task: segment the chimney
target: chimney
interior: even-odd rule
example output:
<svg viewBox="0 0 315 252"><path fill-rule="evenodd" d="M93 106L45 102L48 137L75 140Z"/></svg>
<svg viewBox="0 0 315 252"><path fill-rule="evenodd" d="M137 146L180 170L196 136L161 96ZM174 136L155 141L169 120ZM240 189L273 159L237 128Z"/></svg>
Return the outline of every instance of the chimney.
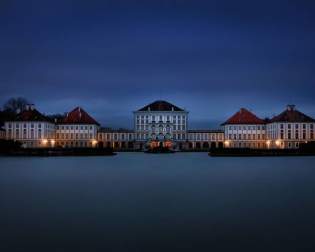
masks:
<svg viewBox="0 0 315 252"><path fill-rule="evenodd" d="M35 105L34 104L30 104L30 110L34 110L35 109Z"/></svg>
<svg viewBox="0 0 315 252"><path fill-rule="evenodd" d="M26 104L25 106L25 110L28 111L30 108L30 104Z"/></svg>
<svg viewBox="0 0 315 252"><path fill-rule="evenodd" d="M291 104L287 105L287 110L290 111L294 111L295 109L295 105Z"/></svg>

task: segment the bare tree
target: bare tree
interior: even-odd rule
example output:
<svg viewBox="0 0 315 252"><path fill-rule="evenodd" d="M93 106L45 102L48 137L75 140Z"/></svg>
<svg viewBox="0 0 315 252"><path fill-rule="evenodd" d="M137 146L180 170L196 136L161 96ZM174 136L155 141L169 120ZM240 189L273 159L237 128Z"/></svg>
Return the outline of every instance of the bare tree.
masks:
<svg viewBox="0 0 315 252"><path fill-rule="evenodd" d="M22 97L17 97L15 98L11 98L5 103L3 107L5 111L11 112L13 113L17 113L19 111L23 111L25 108L28 103L29 105L29 101L26 99Z"/></svg>

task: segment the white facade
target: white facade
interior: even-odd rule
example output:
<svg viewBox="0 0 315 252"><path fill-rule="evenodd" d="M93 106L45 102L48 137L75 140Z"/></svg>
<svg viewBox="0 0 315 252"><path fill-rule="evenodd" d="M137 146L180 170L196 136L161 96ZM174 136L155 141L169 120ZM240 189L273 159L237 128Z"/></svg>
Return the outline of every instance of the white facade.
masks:
<svg viewBox="0 0 315 252"><path fill-rule="evenodd" d="M314 134L315 123L305 122L304 123L298 122L274 122L267 125L267 138L268 148L298 148L301 143L306 143L310 141L315 141Z"/></svg>
<svg viewBox="0 0 315 252"><path fill-rule="evenodd" d="M188 133L188 144L189 144L188 148L191 149L205 149L223 147L224 137L224 133L223 131L207 130L189 130Z"/></svg>
<svg viewBox="0 0 315 252"><path fill-rule="evenodd" d="M76 124L57 124L56 127L56 142L57 146L69 148L67 147L95 147L97 144L97 139L98 125Z"/></svg>
<svg viewBox="0 0 315 252"><path fill-rule="evenodd" d="M135 134L133 131L129 130L118 129L118 130L107 129L103 130L101 129L98 133L98 138L97 136L99 146L102 147L110 147L116 149L134 149L135 145L134 144L135 138Z"/></svg>
<svg viewBox="0 0 315 252"><path fill-rule="evenodd" d="M162 140L185 141L187 138L188 112L184 111L138 111L134 113L134 121L136 137L137 141Z"/></svg>
<svg viewBox="0 0 315 252"><path fill-rule="evenodd" d="M232 148L265 148L266 146L266 126L264 125L258 124L247 124L237 125L226 124L224 127L225 142L224 143L225 147Z"/></svg>
<svg viewBox="0 0 315 252"><path fill-rule="evenodd" d="M52 122L30 121L8 121L10 122L5 122L6 138L7 139L13 140L21 142L23 147L35 148L42 147L54 147L55 143L55 126Z"/></svg>

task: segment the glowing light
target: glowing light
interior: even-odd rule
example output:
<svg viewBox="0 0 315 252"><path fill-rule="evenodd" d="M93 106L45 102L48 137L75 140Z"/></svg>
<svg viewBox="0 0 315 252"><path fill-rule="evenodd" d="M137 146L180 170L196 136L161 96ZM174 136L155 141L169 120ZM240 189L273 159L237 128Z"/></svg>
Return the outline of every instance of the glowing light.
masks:
<svg viewBox="0 0 315 252"><path fill-rule="evenodd" d="M48 142L48 140L47 139L43 139L42 142L45 146Z"/></svg>
<svg viewBox="0 0 315 252"><path fill-rule="evenodd" d="M272 141L268 140L266 142L267 146L270 146L271 142Z"/></svg>
<svg viewBox="0 0 315 252"><path fill-rule="evenodd" d="M275 146L280 146L281 145L281 141L280 140L276 140L275 144L277 145Z"/></svg>
<svg viewBox="0 0 315 252"><path fill-rule="evenodd" d="M99 142L97 140L92 140L92 145L94 146Z"/></svg>
<svg viewBox="0 0 315 252"><path fill-rule="evenodd" d="M55 144L55 140L53 138L51 141L51 145L54 146Z"/></svg>
<svg viewBox="0 0 315 252"><path fill-rule="evenodd" d="M225 146L228 147L229 147L230 143L227 139L224 143Z"/></svg>

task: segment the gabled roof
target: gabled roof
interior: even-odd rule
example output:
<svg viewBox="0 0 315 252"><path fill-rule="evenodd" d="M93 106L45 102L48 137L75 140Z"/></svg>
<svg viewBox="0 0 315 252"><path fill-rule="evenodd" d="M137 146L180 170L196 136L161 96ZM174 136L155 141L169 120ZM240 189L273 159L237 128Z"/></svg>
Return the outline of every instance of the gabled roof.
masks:
<svg viewBox="0 0 315 252"><path fill-rule="evenodd" d="M263 120L257 117L256 115L244 108L241 108L240 110L231 117L225 122L221 125L234 124L264 124L267 123Z"/></svg>
<svg viewBox="0 0 315 252"><path fill-rule="evenodd" d="M293 122L291 123L298 122L302 122L300 123L307 122L311 122L309 123L315 122L315 119L312 118L295 109L295 106L293 105L288 105L286 110L274 117L270 120L271 123L276 122Z"/></svg>
<svg viewBox="0 0 315 252"><path fill-rule="evenodd" d="M16 115L15 119L11 121L26 121L24 122L31 121L35 121L48 122L52 122L51 119L50 119L42 114L37 110L34 108L29 108L25 110Z"/></svg>
<svg viewBox="0 0 315 252"><path fill-rule="evenodd" d="M152 103L147 105L137 111L184 111L184 110L166 101L161 100L157 100Z"/></svg>
<svg viewBox="0 0 315 252"><path fill-rule="evenodd" d="M85 111L80 107L76 107L75 109L68 113L67 114L60 122L62 124L94 124L99 125L99 123L94 119Z"/></svg>

